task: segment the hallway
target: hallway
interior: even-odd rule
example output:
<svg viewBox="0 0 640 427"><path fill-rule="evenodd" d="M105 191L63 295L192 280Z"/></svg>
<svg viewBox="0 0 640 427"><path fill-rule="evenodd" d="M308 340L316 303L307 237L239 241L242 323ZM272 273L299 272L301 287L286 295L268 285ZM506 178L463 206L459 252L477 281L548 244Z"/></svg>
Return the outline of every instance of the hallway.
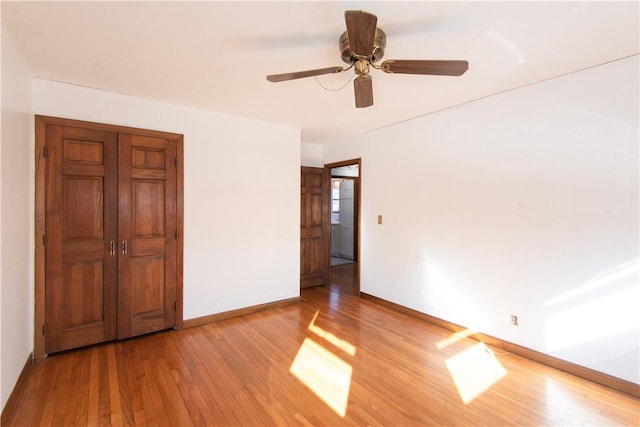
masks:
<svg viewBox="0 0 640 427"><path fill-rule="evenodd" d="M359 295L358 282L358 263L348 263L331 267L331 283L329 287L331 292L336 292L344 294L355 295Z"/></svg>

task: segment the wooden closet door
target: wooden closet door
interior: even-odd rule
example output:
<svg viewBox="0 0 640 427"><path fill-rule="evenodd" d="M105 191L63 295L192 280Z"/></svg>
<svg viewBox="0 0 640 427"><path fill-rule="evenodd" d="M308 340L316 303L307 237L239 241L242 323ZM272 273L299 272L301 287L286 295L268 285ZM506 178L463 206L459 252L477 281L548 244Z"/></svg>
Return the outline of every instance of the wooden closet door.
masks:
<svg viewBox="0 0 640 427"><path fill-rule="evenodd" d="M119 144L119 180L118 236L119 245L118 338L124 338L173 327L175 326L176 300L176 241L177 237L176 168L176 141L155 137L120 134L118 138Z"/></svg>
<svg viewBox="0 0 640 427"><path fill-rule="evenodd" d="M45 316L46 326L45 349L49 353L110 340L116 338L116 287L117 257L110 247L110 241L116 239L116 193L117 143L115 133L54 125L48 125L46 131L47 164L46 177L46 234L44 238L46 259Z"/></svg>

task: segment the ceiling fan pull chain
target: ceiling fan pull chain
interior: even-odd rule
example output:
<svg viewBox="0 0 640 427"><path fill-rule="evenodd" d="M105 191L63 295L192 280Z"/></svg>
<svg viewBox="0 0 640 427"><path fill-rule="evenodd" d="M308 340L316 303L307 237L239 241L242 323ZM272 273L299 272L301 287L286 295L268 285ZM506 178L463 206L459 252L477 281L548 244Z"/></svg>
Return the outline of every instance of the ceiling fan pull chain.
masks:
<svg viewBox="0 0 640 427"><path fill-rule="evenodd" d="M327 87L322 84L317 77L314 77L319 86L325 90L328 91L334 92L339 91L343 89L352 82L352 80L357 76L354 74L352 74L349 80L341 86L339 88L333 89Z"/></svg>

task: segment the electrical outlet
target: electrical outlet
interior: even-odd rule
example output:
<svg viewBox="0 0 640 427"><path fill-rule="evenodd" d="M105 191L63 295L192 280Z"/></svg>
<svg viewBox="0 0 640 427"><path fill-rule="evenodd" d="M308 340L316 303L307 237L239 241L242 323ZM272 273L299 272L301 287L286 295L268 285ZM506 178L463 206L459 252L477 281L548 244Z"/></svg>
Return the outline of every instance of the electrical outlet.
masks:
<svg viewBox="0 0 640 427"><path fill-rule="evenodd" d="M383 222L383 217L382 215L378 215L378 216L377 220L378 224L382 224Z"/></svg>
<svg viewBox="0 0 640 427"><path fill-rule="evenodd" d="M511 320L511 324L514 326L519 326L519 324L518 317L515 315L513 314L510 316Z"/></svg>

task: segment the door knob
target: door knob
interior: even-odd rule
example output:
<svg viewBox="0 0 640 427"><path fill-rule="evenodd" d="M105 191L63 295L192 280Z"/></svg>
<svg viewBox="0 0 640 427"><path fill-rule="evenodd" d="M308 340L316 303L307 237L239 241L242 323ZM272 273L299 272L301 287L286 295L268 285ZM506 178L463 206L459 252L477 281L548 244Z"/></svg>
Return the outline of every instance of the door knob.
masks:
<svg viewBox="0 0 640 427"><path fill-rule="evenodd" d="M123 255L126 255L127 253L127 241L125 240L123 240L122 245L122 251Z"/></svg>

